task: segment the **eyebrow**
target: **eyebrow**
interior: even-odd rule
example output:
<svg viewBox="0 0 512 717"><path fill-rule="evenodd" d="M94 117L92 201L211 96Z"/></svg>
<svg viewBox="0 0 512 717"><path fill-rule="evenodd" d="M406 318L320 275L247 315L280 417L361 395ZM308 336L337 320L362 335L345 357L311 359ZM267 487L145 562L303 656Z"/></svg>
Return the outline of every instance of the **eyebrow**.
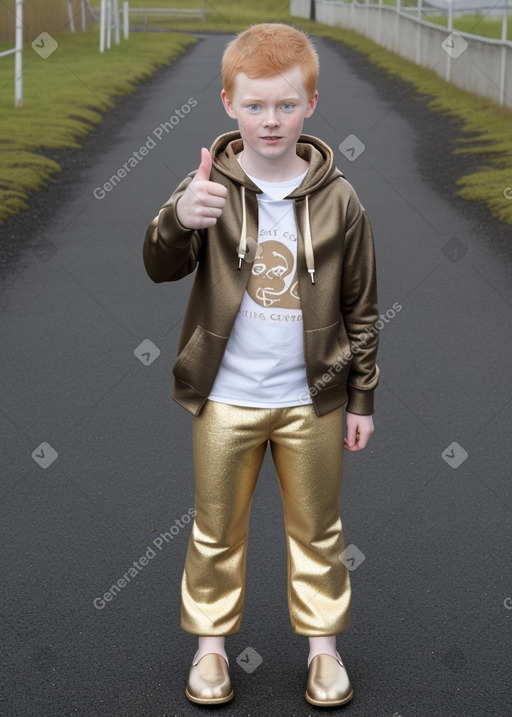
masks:
<svg viewBox="0 0 512 717"><path fill-rule="evenodd" d="M279 103L293 102L300 101L300 94L292 97L287 97L279 99L278 102ZM267 100L256 98L252 98L248 97L241 100L243 102L247 102L253 104L261 103L265 103Z"/></svg>

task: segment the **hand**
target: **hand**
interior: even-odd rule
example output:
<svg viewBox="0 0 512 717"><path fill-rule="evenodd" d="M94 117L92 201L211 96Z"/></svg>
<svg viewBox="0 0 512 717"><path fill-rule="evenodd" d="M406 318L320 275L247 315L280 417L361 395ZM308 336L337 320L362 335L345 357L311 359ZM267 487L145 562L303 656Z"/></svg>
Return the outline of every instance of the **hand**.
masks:
<svg viewBox="0 0 512 717"><path fill-rule="evenodd" d="M201 162L196 174L179 200L176 206L177 217L182 226L191 229L201 229L215 225L222 212L227 196L227 189L222 184L209 181L212 164L212 159L209 151L203 147L201 151Z"/></svg>
<svg viewBox="0 0 512 717"><path fill-rule="evenodd" d="M372 416L365 416L357 415L352 413L346 412L346 430L347 434L344 440L344 449L354 452L363 449L367 444L370 437L374 431L374 426Z"/></svg>

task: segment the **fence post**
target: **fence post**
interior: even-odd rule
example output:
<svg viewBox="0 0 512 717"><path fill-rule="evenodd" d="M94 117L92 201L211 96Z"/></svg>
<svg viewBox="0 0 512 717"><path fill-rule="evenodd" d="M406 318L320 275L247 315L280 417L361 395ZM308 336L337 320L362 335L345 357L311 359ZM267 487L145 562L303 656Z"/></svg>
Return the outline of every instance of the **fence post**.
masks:
<svg viewBox="0 0 512 717"><path fill-rule="evenodd" d="M85 33L87 24L86 17L86 5L85 0L81 0L81 27L83 33L84 31Z"/></svg>
<svg viewBox="0 0 512 717"><path fill-rule="evenodd" d="M118 0L113 0L113 11L112 9L113 14L114 24L114 32L115 44L120 45L120 26L119 13Z"/></svg>
<svg viewBox="0 0 512 717"><path fill-rule="evenodd" d="M499 104L503 107L505 99L506 78L507 64L506 62L507 58L507 46L506 46L508 30L508 0L505 0L504 8L504 12L502 20L502 32L501 39L503 44L501 50L500 86L500 91Z"/></svg>
<svg viewBox="0 0 512 717"><path fill-rule="evenodd" d="M14 102L15 108L21 108L23 105L23 63L22 59L23 47L23 0L16 0L15 5L15 16L16 20L15 29L15 97Z"/></svg>
<svg viewBox="0 0 512 717"><path fill-rule="evenodd" d="M68 0L67 4L68 18L68 22L70 30L71 33L75 33L75 28L73 11L72 0Z"/></svg>
<svg viewBox="0 0 512 717"><path fill-rule="evenodd" d="M401 0L396 0L395 26L395 34L393 44L393 51L398 52L399 45L400 31L401 19L402 5Z"/></svg>
<svg viewBox="0 0 512 717"><path fill-rule="evenodd" d="M421 65L422 40L422 27L420 23L418 23L417 28L417 35L416 58L416 64ZM422 18L423 4L423 0L418 0L418 19L421 20Z"/></svg>
<svg viewBox="0 0 512 717"><path fill-rule="evenodd" d="M101 0L100 11L100 53L103 53L105 49L105 34L106 4L106 0Z"/></svg>
<svg viewBox="0 0 512 717"><path fill-rule="evenodd" d="M127 40L129 39L129 4L128 0L123 0L123 29L124 39Z"/></svg>
<svg viewBox="0 0 512 717"><path fill-rule="evenodd" d="M111 47L111 39L112 17L112 7L111 0L107 0L106 9L106 47L109 51Z"/></svg>
<svg viewBox="0 0 512 717"><path fill-rule="evenodd" d="M453 0L448 0L448 32L451 34L453 30ZM449 82L451 77L451 55L447 54L446 74L445 77L446 81Z"/></svg>

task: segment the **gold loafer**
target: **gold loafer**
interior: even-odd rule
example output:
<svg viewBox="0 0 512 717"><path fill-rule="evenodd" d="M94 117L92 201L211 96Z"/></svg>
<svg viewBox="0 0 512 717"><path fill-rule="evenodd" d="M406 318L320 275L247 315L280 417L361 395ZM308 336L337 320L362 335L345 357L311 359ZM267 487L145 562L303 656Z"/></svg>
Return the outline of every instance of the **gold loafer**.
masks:
<svg viewBox="0 0 512 717"><path fill-rule="evenodd" d="M308 702L316 706L333 706L342 705L350 701L353 696L353 691L344 665L336 660L332 655L321 654L314 657L310 663L307 687L305 697Z"/></svg>
<svg viewBox="0 0 512 717"><path fill-rule="evenodd" d="M200 704L219 704L230 701L234 696L227 664L223 657L216 653L210 653L203 656L197 664L191 666L186 689L186 695L190 701Z"/></svg>

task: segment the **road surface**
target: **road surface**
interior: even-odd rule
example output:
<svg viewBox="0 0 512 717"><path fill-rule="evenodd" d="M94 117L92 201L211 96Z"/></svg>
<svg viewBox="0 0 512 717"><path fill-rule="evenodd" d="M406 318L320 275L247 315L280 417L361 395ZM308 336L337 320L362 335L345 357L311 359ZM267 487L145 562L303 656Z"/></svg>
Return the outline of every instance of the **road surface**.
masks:
<svg viewBox="0 0 512 717"><path fill-rule="evenodd" d="M1 572L2 690L0 714L6 717L183 717L206 712L185 700L184 687L196 639L181 631L179 587L189 533L193 494L189 415L170 399L171 371L190 281L155 286L144 273L141 254L145 228L181 178L199 164L200 148L235 126L221 108L219 60L229 36L205 34L191 50L111 111L80 152L67 154L64 173L34 199L31 210L1 228L4 258L1 290L2 431ZM512 599L510 548L512 534L510 332L512 313L510 228L489 218L485 210L455 198L453 181L461 167L449 153L459 128L447 118L431 114L405 84L387 78L353 51L319 38L321 69L319 108L304 129L323 138L335 151L338 164L356 189L372 220L376 240L382 322L379 361L382 379L376 395L375 434L365 452L346 456L342 510L353 588L352 627L337 640L356 691L352 703L337 711L351 717L478 717L510 714ZM241 632L227 640L236 700L216 710L227 717L314 716L322 711L305 703L307 640L291 632L286 603L285 545L279 493L271 462L266 459L253 503L245 615Z"/></svg>

